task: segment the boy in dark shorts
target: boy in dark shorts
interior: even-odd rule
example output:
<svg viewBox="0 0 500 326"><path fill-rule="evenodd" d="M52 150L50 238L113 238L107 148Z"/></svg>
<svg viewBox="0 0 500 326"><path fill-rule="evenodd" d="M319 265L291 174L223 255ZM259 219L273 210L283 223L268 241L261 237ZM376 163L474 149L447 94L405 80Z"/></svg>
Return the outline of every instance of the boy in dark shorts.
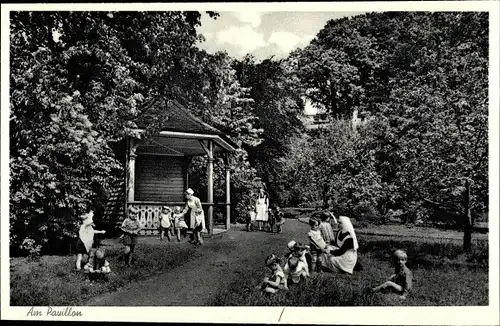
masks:
<svg viewBox="0 0 500 326"><path fill-rule="evenodd" d="M125 265L129 266L133 262L134 258L132 255L134 254L138 236L139 231L142 230L142 226L138 220L137 222L138 213L138 209L134 207L130 207L128 213L128 217L122 222L121 229L124 233L123 241L125 246Z"/></svg>

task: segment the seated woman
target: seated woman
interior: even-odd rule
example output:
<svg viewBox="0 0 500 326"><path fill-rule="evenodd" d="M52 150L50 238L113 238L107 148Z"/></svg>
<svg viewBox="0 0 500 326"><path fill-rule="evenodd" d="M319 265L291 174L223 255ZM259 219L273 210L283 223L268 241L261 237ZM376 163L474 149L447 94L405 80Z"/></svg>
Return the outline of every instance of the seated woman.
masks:
<svg viewBox="0 0 500 326"><path fill-rule="evenodd" d="M337 232L334 242L335 242L335 246L327 246L327 250L319 257L322 267L330 271L337 272L343 272L352 274L357 262L357 256L358 244L354 228L349 218L345 216L340 216L338 220L339 226L339 232Z"/></svg>

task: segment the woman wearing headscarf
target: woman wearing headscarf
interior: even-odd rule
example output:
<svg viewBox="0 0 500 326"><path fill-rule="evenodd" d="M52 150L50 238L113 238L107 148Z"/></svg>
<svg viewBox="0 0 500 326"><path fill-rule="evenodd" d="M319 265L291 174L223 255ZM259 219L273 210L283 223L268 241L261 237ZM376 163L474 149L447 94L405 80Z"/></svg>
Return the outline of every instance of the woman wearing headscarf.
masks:
<svg viewBox="0 0 500 326"><path fill-rule="evenodd" d="M338 271L352 274L357 261L357 251L359 247L354 228L349 218L345 216L340 216L338 220L339 231L337 233L335 237L334 246L328 246L327 251L320 256L320 260L323 267L331 271Z"/></svg>
<svg viewBox="0 0 500 326"><path fill-rule="evenodd" d="M186 203L184 209L180 214L184 216L188 211L190 212L189 217L188 226L193 232L193 233L189 242L201 245L203 242L201 235L202 231L206 230L205 223L205 216L202 207L200 199L194 195L194 191L190 188L188 188L185 193Z"/></svg>
<svg viewBox="0 0 500 326"><path fill-rule="evenodd" d="M262 230L262 225L267 223L268 222L268 218L269 200L267 195L263 188L260 188L256 202L256 220L259 226L259 230Z"/></svg>

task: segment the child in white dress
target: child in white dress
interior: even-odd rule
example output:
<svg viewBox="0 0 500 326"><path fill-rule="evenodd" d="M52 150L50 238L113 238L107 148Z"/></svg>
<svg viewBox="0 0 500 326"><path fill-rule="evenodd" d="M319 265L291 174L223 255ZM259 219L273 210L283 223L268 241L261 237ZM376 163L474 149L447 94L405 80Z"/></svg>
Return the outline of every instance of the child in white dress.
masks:
<svg viewBox="0 0 500 326"><path fill-rule="evenodd" d="M182 241L181 240L181 232L182 230L186 230L188 227L184 219L184 215L182 213L182 209L179 205L174 208L174 212L173 216L174 220L174 225L178 242Z"/></svg>
<svg viewBox="0 0 500 326"><path fill-rule="evenodd" d="M165 234L169 243L171 240L172 230L172 221L173 219L172 212L171 208L167 206L163 206L162 208L162 212L160 214L160 224L159 229L160 235L160 239L163 240L164 236Z"/></svg>
<svg viewBox="0 0 500 326"><path fill-rule="evenodd" d="M82 223L79 230L79 237L78 242L76 247L77 251L76 268L77 272L81 270L81 263L84 255L90 255L94 242L94 234L103 234L105 233L104 229L103 231L96 230L93 228L95 225L93 221L93 211L91 211L81 216L82 220Z"/></svg>

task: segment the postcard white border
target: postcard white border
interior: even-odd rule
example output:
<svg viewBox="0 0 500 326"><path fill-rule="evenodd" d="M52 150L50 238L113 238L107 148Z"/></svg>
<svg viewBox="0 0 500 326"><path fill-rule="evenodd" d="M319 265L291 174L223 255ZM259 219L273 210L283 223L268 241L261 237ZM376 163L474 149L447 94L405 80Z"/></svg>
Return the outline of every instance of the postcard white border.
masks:
<svg viewBox="0 0 500 326"><path fill-rule="evenodd" d="M317 324L351 324L382 325L395 324L418 325L430 324L437 325L498 325L500 321L498 309L499 305L499 251L499 160L499 29L500 2L494 1L447 1L435 2L416 1L412 2L393 2L299 3L295 2L281 3L188 3L183 4L135 3L119 4L115 3L85 4L1 4L1 90L1 141L0 145L1 169L1 274L1 318L15 320L117 321L158 322L278 323ZM73 307L83 313L83 317L44 317L35 319L25 316L30 307L10 307L9 238L9 210L8 178L9 174L9 99L7 95L9 91L9 14L10 10L86 10L90 11L115 10L165 11L169 10L228 11L250 10L255 11L338 11L350 12L363 11L488 11L490 16L489 117L489 164L490 198L489 244L490 256L489 283L489 306L481 307L334 307L322 308L300 307L130 307Z"/></svg>

